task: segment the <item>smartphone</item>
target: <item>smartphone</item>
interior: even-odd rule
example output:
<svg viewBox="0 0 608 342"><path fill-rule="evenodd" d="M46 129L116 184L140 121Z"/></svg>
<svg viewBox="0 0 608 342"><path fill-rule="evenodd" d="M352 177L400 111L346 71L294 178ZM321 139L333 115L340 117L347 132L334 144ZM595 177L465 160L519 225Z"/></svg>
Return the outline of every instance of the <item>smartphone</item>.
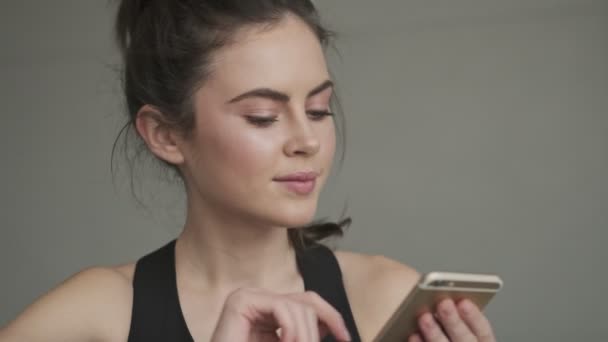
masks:
<svg viewBox="0 0 608 342"><path fill-rule="evenodd" d="M502 281L497 275L489 274L480 274L445 272L431 272L422 276L417 284L400 305L373 340L375 342L403 342L411 335L418 331L418 318L426 312L436 312L436 305L447 297L458 301L464 298L470 299L482 310L502 287Z"/></svg>

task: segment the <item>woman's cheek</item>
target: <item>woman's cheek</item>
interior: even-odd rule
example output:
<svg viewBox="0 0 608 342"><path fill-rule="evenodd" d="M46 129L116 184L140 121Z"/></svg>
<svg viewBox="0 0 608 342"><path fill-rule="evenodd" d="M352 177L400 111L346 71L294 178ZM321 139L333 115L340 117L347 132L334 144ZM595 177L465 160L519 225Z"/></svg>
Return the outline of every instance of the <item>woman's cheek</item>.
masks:
<svg viewBox="0 0 608 342"><path fill-rule="evenodd" d="M236 173L245 173L253 175L268 175L272 177L272 167L276 164L275 161L280 153L280 144L275 137L265 132L255 132L263 130L253 128L247 131L234 134L228 134L221 138L222 139L217 150L220 154L216 157L221 160ZM275 172L281 170L273 170Z"/></svg>

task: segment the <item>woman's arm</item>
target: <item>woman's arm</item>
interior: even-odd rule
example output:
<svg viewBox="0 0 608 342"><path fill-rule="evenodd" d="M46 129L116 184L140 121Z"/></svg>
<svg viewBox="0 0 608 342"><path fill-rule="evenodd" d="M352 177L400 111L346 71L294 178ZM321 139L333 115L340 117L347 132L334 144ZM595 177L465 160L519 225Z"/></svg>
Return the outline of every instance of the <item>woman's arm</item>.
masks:
<svg viewBox="0 0 608 342"><path fill-rule="evenodd" d="M99 341L116 340L119 336L123 341L127 338L131 313L132 289L130 282L120 273L109 268L96 267L84 270L71 277L38 299L14 320L0 330L0 342L19 342L26 341L31 342L46 341L50 342L89 341Z"/></svg>

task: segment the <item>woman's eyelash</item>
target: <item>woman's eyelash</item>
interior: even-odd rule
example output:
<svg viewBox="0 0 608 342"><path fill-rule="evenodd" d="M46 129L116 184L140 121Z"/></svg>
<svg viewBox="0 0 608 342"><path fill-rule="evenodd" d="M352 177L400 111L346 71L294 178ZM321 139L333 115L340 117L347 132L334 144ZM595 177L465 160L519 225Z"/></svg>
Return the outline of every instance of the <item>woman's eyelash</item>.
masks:
<svg viewBox="0 0 608 342"><path fill-rule="evenodd" d="M266 117L250 116L246 116L247 120L251 123L257 126L263 127L270 126L270 125L279 120L275 117Z"/></svg>
<svg viewBox="0 0 608 342"><path fill-rule="evenodd" d="M250 116L246 116L246 119L252 124L256 126L263 127L267 127L278 121L277 117L270 117ZM306 113L314 118L312 119L317 121L321 120L325 117L334 115L334 113L327 111L309 111Z"/></svg>
<svg viewBox="0 0 608 342"><path fill-rule="evenodd" d="M316 118L318 120L322 119L327 116L332 116L335 114L329 111L308 111L307 113L312 116Z"/></svg>

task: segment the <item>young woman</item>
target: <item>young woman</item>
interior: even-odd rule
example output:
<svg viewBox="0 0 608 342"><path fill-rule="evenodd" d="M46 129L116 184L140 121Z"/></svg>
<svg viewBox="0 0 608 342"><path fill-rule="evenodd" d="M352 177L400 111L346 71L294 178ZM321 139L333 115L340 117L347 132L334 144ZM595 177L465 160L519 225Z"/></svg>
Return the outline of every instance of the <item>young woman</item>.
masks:
<svg viewBox="0 0 608 342"><path fill-rule="evenodd" d="M329 174L336 146L336 122L332 112L333 85L323 52L331 35L320 25L313 3L307 0L121 0L115 29L124 60L124 89L128 106L129 123L150 153L178 173L184 183L187 196L187 214L183 230L177 239L135 262L115 267L95 267L78 273L36 301L0 332L0 341L229 341L370 341L418 280L417 271L386 257L331 250L319 243L319 239L340 233L345 222L310 225L316 210L318 196ZM421 316L419 335L404 336L403 341L494 341L492 329L484 315L469 300L457 303L447 300L440 304L437 313Z"/></svg>

